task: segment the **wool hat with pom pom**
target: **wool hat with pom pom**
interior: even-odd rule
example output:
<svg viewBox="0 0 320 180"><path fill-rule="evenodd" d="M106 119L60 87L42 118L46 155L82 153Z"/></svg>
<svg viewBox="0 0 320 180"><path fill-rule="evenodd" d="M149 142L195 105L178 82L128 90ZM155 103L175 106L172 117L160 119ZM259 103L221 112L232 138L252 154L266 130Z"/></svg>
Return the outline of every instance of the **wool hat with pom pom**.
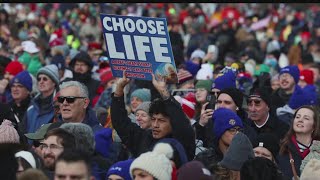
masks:
<svg viewBox="0 0 320 180"><path fill-rule="evenodd" d="M158 179L161 180L170 180L171 178L172 170L172 166L170 160L173 156L174 151L173 150L171 146L167 143L157 143L152 151L141 154L139 157L134 160L130 167L130 174L132 178L133 176L133 172L135 169L139 169L147 172L153 176L153 177Z"/></svg>

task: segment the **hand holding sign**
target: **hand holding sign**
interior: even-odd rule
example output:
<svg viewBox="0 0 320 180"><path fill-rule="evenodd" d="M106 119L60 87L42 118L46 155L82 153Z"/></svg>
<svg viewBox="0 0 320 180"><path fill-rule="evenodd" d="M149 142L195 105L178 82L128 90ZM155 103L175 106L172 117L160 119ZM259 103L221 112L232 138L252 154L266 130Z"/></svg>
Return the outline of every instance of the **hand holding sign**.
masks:
<svg viewBox="0 0 320 180"><path fill-rule="evenodd" d="M154 86L160 94L164 100L165 99L166 99L170 97L170 94L167 88L167 84L164 77L160 76L157 77L157 80L154 74L152 74L152 82Z"/></svg>
<svg viewBox="0 0 320 180"><path fill-rule="evenodd" d="M118 79L117 84L116 82L115 96L118 97L123 96L124 92L124 90L123 92L125 86L130 82L130 79L126 77L126 73L127 72L123 71L123 77Z"/></svg>

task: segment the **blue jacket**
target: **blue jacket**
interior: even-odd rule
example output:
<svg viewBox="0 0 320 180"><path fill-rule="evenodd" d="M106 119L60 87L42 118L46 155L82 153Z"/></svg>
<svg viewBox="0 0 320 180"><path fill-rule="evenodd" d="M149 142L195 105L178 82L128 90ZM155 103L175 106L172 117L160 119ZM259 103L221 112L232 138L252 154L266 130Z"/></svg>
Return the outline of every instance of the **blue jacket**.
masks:
<svg viewBox="0 0 320 180"><path fill-rule="evenodd" d="M46 124L52 122L52 121L54 117L54 110L52 104L52 100L54 99L51 99L51 105L43 106L42 107L39 103L40 95L39 93L33 100L32 98L31 104L27 110L26 114L23 121L24 127L24 131L22 132L30 133L34 133L41 125Z"/></svg>

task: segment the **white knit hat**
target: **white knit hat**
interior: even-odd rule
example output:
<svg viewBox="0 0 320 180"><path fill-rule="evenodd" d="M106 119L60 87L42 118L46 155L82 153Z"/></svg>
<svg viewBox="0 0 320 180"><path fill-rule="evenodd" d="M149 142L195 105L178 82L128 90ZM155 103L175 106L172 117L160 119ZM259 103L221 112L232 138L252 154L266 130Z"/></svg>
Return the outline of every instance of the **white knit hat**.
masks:
<svg viewBox="0 0 320 180"><path fill-rule="evenodd" d="M207 64L202 64L201 67L201 69L197 72L196 77L197 80L204 80L213 79L213 70L210 64L206 63Z"/></svg>
<svg viewBox="0 0 320 180"><path fill-rule="evenodd" d="M30 164L32 168L37 168L36 166L36 162L34 157L31 152L27 151L22 151L24 150L17 152L15 155L16 158L20 157L24 159Z"/></svg>
<svg viewBox="0 0 320 180"><path fill-rule="evenodd" d="M152 151L141 154L139 157L134 160L130 167L130 174L132 178L133 176L133 170L138 169L144 170L159 180L171 180L172 166L170 160L173 156L173 150L171 146L169 144L165 143L157 143Z"/></svg>

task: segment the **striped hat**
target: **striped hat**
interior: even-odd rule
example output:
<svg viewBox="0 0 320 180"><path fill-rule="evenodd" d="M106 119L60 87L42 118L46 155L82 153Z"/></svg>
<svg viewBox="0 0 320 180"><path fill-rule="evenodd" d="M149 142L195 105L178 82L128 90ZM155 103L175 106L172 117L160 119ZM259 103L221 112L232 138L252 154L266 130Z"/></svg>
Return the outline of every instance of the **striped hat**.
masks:
<svg viewBox="0 0 320 180"><path fill-rule="evenodd" d="M186 82L190 80L193 80L193 78L192 74L188 71L183 69L179 69L177 74L178 78L178 82L177 85L181 85Z"/></svg>

